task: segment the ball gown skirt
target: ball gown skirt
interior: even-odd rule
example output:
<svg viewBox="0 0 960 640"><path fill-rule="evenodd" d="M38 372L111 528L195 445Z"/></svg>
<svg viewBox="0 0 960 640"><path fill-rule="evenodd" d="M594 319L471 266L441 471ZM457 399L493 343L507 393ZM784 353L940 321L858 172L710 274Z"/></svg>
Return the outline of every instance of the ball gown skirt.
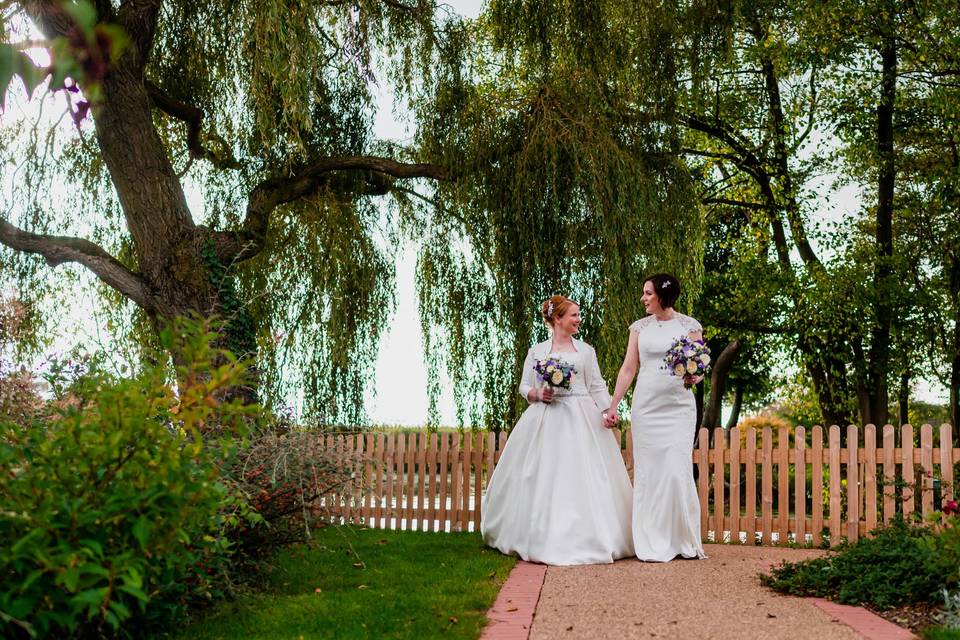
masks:
<svg viewBox="0 0 960 640"><path fill-rule="evenodd" d="M486 543L506 554L514 554L527 561L556 565L608 563L633 555L630 518L631 488L619 445L612 433L604 427L600 410L585 390L561 391L551 404L536 402L527 408L510 434L483 498L481 530Z"/></svg>

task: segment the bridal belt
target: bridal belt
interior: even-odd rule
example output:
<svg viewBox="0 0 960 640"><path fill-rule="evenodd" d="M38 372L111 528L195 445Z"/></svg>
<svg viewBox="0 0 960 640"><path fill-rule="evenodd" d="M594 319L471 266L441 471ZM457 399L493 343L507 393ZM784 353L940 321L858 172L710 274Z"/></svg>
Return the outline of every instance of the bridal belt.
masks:
<svg viewBox="0 0 960 640"><path fill-rule="evenodd" d="M554 398L567 397L586 397L590 395L585 392L575 392L563 389L554 389Z"/></svg>

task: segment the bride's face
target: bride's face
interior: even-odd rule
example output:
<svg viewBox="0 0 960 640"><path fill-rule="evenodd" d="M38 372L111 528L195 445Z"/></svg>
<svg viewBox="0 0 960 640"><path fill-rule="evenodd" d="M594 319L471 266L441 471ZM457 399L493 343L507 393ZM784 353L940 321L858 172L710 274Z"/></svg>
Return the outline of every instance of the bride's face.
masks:
<svg viewBox="0 0 960 640"><path fill-rule="evenodd" d="M655 291L654 286L652 281L648 281L644 283L643 288L642 301L648 314L654 314L662 311L663 309L660 303L660 300Z"/></svg>
<svg viewBox="0 0 960 640"><path fill-rule="evenodd" d="M554 327L555 331L562 332L569 335L573 335L578 332L581 320L580 315L580 308L576 305L572 305L565 315L555 321Z"/></svg>

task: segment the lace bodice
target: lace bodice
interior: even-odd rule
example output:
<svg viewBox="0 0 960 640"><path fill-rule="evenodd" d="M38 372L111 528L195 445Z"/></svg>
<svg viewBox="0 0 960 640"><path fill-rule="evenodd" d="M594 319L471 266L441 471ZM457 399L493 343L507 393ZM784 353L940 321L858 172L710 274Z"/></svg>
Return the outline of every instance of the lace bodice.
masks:
<svg viewBox="0 0 960 640"><path fill-rule="evenodd" d="M637 344L641 373L648 373L660 372L666 352L672 345L674 340L694 332L702 332L702 327L697 320L689 316L675 312L674 316L670 320L662 321L658 320L653 314L633 323L629 328L638 334Z"/></svg>

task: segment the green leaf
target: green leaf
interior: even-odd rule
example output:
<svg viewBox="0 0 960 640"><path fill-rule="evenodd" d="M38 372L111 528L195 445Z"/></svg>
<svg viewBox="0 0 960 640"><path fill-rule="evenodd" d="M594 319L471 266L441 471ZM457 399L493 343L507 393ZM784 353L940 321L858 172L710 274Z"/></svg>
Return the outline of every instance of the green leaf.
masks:
<svg viewBox="0 0 960 640"><path fill-rule="evenodd" d="M28 93L28 97L32 97L34 91L39 84L42 83L47 74L45 69L38 68L28 56L24 53L20 52L17 57L16 64L16 69L17 73L21 78Z"/></svg>
<svg viewBox="0 0 960 640"><path fill-rule="evenodd" d="M129 618L131 615L130 609L125 605L121 602L117 600L112 600L109 606L109 609L114 612L119 620L122 621Z"/></svg>
<svg viewBox="0 0 960 640"><path fill-rule="evenodd" d="M146 603L149 599L147 594L140 588L136 586L124 584L117 587L117 590L132 596L142 603Z"/></svg>
<svg viewBox="0 0 960 640"><path fill-rule="evenodd" d="M106 586L101 588L95 588L82 591L71 599L71 603L79 605L84 605L99 606L106 598L109 590Z"/></svg>
<svg viewBox="0 0 960 640"><path fill-rule="evenodd" d="M77 24L83 31L85 35L90 36L97 20L97 15L96 10L92 4L86 0L78 0L74 2L68 2L63 5L65 10L73 17Z"/></svg>
<svg viewBox="0 0 960 640"><path fill-rule="evenodd" d="M81 572L78 567L70 567L64 571L60 578L60 580L65 588L71 593L75 593L77 590Z"/></svg>
<svg viewBox="0 0 960 640"><path fill-rule="evenodd" d="M14 64L17 51L11 45L0 43L0 109L5 107L6 94L14 72Z"/></svg>
<svg viewBox="0 0 960 640"><path fill-rule="evenodd" d="M83 545L95 553L95 557L102 558L104 551L102 546L99 541L92 539L83 539L78 541Z"/></svg>
<svg viewBox="0 0 960 640"><path fill-rule="evenodd" d="M149 535L149 522L145 516L140 516L133 525L132 534L139 544L141 549L146 549Z"/></svg>

